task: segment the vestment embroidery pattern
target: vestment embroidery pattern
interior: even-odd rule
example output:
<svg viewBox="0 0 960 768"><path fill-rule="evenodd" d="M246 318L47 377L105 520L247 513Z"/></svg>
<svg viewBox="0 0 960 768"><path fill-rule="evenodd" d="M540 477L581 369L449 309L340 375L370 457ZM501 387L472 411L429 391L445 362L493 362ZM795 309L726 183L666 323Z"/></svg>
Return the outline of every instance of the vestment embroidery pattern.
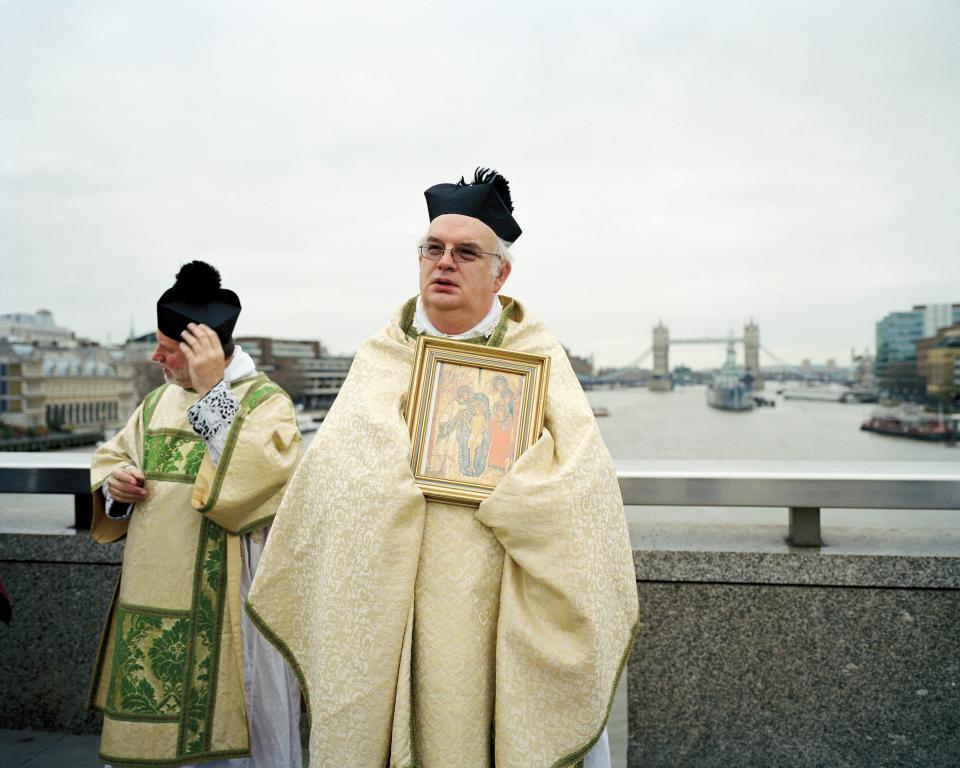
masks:
<svg viewBox="0 0 960 768"><path fill-rule="evenodd" d="M115 647L106 709L112 715L129 719L160 720L177 721L182 710L187 643L190 621L186 612L163 612L121 605L117 608Z"/></svg>
<svg viewBox="0 0 960 768"><path fill-rule="evenodd" d="M195 577L193 613L196 628L190 640L187 674L189 678L178 754L195 754L209 750L212 734L211 729L218 665L219 637L221 628L226 587L226 570L224 566L226 547L226 532L208 520L204 520L201 529L201 540Z"/></svg>
<svg viewBox="0 0 960 768"><path fill-rule="evenodd" d="M159 430L155 432L148 432L144 438L143 470L148 478L184 482L192 482L199 470L203 459L205 444L196 437L187 433Z"/></svg>

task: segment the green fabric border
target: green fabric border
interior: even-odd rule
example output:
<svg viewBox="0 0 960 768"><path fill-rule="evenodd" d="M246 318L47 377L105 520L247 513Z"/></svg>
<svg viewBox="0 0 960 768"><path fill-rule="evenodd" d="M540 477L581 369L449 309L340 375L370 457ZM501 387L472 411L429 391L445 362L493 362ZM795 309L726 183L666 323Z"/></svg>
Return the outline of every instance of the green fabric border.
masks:
<svg viewBox="0 0 960 768"><path fill-rule="evenodd" d="M500 317L490 336L483 336L467 339L457 339L463 343L474 344L497 348L501 346L507 331L509 321L513 319L515 308L515 301L512 299L502 308ZM405 335L415 341L421 336L428 335L417 332L413 325L416 308L416 296L407 301L402 307L399 324L401 329Z"/></svg>
<svg viewBox="0 0 960 768"><path fill-rule="evenodd" d="M256 384L249 389L241 401L239 410L234 419L223 451L217 466L211 490L206 503L197 510L201 515L207 513L215 506L230 463L235 446L247 415L255 408L278 394L282 394L288 397L283 389L270 380L264 374L258 374L263 380L261 384ZM259 389L265 385L277 388L262 399L254 399ZM249 405L253 401L253 408Z"/></svg>
<svg viewBox="0 0 960 768"><path fill-rule="evenodd" d="M275 518L275 513L259 519L242 528L232 535L244 535L264 527L272 523Z"/></svg>
<svg viewBox="0 0 960 768"><path fill-rule="evenodd" d="M599 739L606 727L615 697L617 687L632 650L640 624L640 617L638 612L638 617L630 631L627 645L622 657L615 676L606 711L601 725L595 736L580 749L561 758L552 764L549 768L575 768L584 761L586 755Z"/></svg>
<svg viewBox="0 0 960 768"><path fill-rule="evenodd" d="M208 711L206 730L204 741L205 748L208 752L211 746L213 734L213 723L216 710L220 662L222 642L218 639L222 638L225 607L227 602L228 584L228 560L229 534L210 521L206 520L209 525L215 527L219 531L220 541L222 548L222 561L215 633L214 637L218 640L211 650L210 679ZM248 716L244 718L247 733L248 749L252 751L252 736L249 725ZM248 715L245 693L243 689L243 674L241 674L241 692L243 693L244 715ZM241 646L243 641L241 627Z"/></svg>
<svg viewBox="0 0 960 768"><path fill-rule="evenodd" d="M196 605L200 588L200 581L203 577L203 561L207 540L207 527L208 521L205 519L201 521L195 555L193 584L191 593L190 626L190 639L187 647L186 662L184 666L183 695L182 708L178 730L176 751L177 755L186 756L187 723L189 715L191 694L191 682L194 663L194 652L197 641L196 612ZM219 670L214 670L211 664L210 673L211 677Z"/></svg>
<svg viewBox="0 0 960 768"><path fill-rule="evenodd" d="M163 716L164 715L135 715L116 712L106 707L98 709L103 713L104 717L108 717L113 720L127 722L140 722L164 724L174 724L180 721L181 717L180 713Z"/></svg>
<svg viewBox="0 0 960 768"><path fill-rule="evenodd" d="M227 576L227 551L226 533L205 517L201 523L197 551L195 557L193 590L190 613L190 643L188 647L184 676L184 691L183 706L178 734L177 753L193 761L194 755L203 753L187 753L187 721L189 716L190 700L194 686L193 670L196 646L199 640L199 634L197 628L197 605L201 588L201 583L205 576L203 566L210 540L207 532L211 526L219 530L220 544L223 548L223 557L216 610L217 617L214 635L215 643L210 650L209 687L208 703L203 740L205 750L209 751L215 707L216 685L219 672L219 661ZM244 754L250 754L249 747Z"/></svg>
<svg viewBox="0 0 960 768"><path fill-rule="evenodd" d="M227 751L210 752L184 757L144 760L138 759L127 759L109 755L98 750L98 757L103 761L113 766L140 766L146 768L153 766L174 766L210 762L216 760L234 758L251 757L251 751L225 750Z"/></svg>
<svg viewBox="0 0 960 768"><path fill-rule="evenodd" d="M147 394L144 400L143 425L145 430L149 425L155 410L159 402L169 385L165 383Z"/></svg>
<svg viewBox="0 0 960 768"><path fill-rule="evenodd" d="M244 609L251 621L259 631L276 649L283 657L297 678L306 707L307 725L309 731L312 727L312 716L310 692L303 671L291 649L269 626L247 599L244 605Z"/></svg>
<svg viewBox="0 0 960 768"><path fill-rule="evenodd" d="M170 609L170 610L138 605L117 600L116 605L130 611L135 611L139 613L145 613L162 617L191 618L191 612L189 609L183 610Z"/></svg>
<svg viewBox="0 0 960 768"><path fill-rule="evenodd" d="M143 432L145 437L152 436L170 436L179 437L197 442L202 439L193 431L181 430L170 428L159 428L157 429L147 429Z"/></svg>
<svg viewBox="0 0 960 768"><path fill-rule="evenodd" d="M416 669L415 671L416 657L415 650L413 646L413 632L411 631L410 688L410 720L409 724L410 732L411 754L411 761L406 768L421 768L422 764L418 746L419 742L419 737L416 720L415 711Z"/></svg>
<svg viewBox="0 0 960 768"><path fill-rule="evenodd" d="M150 472L144 474L145 479L178 483L190 484L191 485L195 482L196 476L185 475L181 474L170 474Z"/></svg>
<svg viewBox="0 0 960 768"><path fill-rule="evenodd" d="M234 389L260 377L267 378L265 374L256 370L255 372L241 378L233 380L229 384L230 388Z"/></svg>

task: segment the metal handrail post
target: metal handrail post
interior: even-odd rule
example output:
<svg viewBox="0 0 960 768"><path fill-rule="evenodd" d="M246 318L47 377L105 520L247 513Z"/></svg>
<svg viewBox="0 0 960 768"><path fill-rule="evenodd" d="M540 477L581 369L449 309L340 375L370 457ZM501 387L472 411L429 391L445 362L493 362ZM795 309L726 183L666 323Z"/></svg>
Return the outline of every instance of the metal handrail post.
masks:
<svg viewBox="0 0 960 768"><path fill-rule="evenodd" d="M820 509L816 507L789 507L788 542L795 546L822 547Z"/></svg>

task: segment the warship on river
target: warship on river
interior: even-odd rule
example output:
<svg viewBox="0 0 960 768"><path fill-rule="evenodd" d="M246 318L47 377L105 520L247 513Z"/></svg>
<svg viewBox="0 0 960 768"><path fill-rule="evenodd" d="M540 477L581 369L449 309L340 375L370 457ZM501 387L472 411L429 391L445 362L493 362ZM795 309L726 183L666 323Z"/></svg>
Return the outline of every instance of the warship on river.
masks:
<svg viewBox="0 0 960 768"><path fill-rule="evenodd" d="M719 371L715 373L706 393L707 403L714 408L733 411L745 411L754 409L755 402L752 392L752 385L753 377L741 366L737 364L734 343L728 344L726 361Z"/></svg>

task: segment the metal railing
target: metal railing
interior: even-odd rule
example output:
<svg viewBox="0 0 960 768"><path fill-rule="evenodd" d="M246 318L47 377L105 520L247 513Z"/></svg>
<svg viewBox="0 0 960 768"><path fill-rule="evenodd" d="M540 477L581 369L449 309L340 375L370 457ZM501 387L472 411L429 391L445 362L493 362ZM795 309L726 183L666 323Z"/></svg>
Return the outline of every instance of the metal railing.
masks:
<svg viewBox="0 0 960 768"><path fill-rule="evenodd" d="M625 506L744 507L781 507L788 511L787 526L789 542L797 546L821 546L820 512L822 508L960 510L960 462L820 462L792 461L623 461L616 462L617 474ZM53 453L0 453L0 493L70 494L74 496L75 528L89 528L93 503L89 491L89 454Z"/></svg>
<svg viewBox="0 0 960 768"><path fill-rule="evenodd" d="M74 528L89 530L92 518L92 497L90 491L90 454L76 454L65 452L34 453L30 452L2 452L0 456L0 493L27 493L69 495L74 496Z"/></svg>
<svg viewBox="0 0 960 768"><path fill-rule="evenodd" d="M625 505L656 506L750 507L784 507L788 512L788 539L794 546L822 546L820 509L887 509L960 510L960 462L822 462L800 461L719 461L617 461L617 474Z"/></svg>

